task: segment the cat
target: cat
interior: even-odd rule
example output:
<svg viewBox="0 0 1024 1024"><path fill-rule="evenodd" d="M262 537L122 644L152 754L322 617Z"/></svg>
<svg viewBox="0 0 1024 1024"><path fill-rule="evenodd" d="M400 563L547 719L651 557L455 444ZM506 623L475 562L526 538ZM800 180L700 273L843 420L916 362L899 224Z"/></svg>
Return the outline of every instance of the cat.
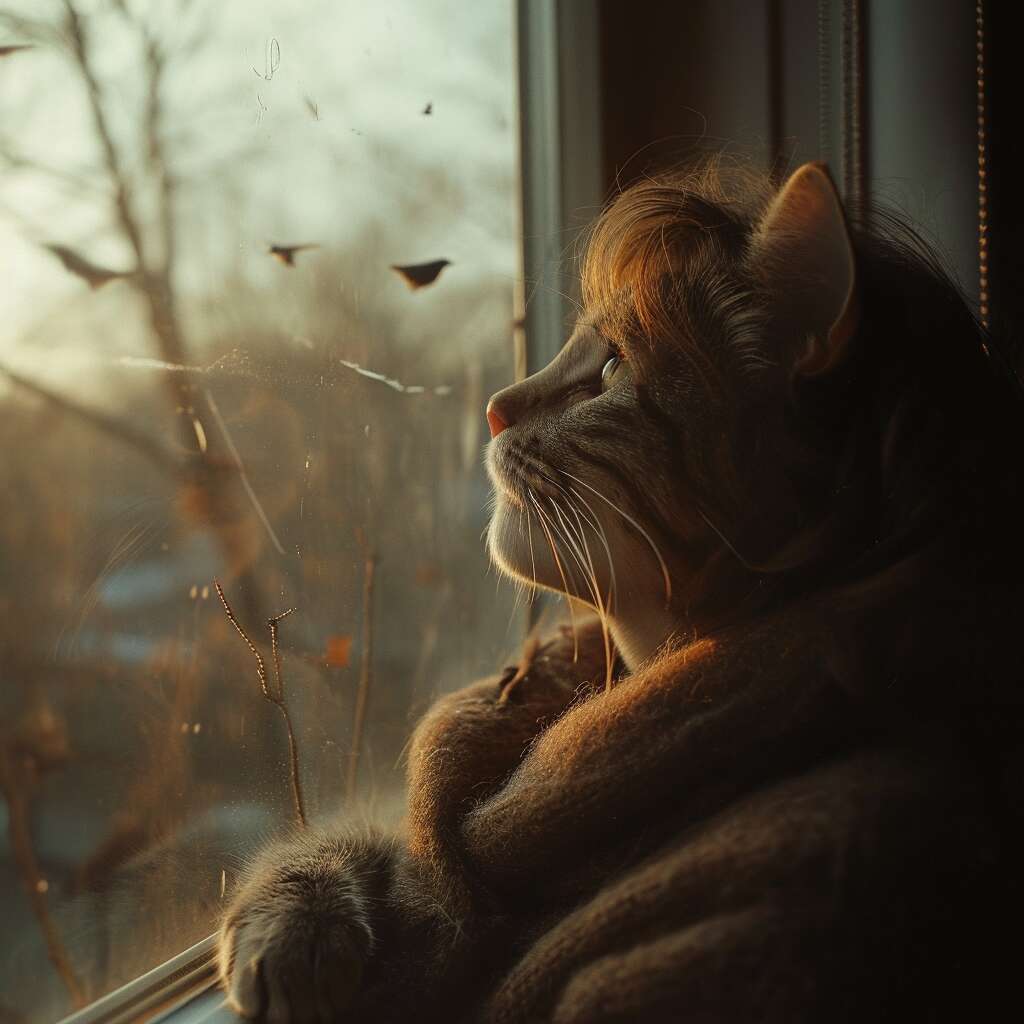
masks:
<svg viewBox="0 0 1024 1024"><path fill-rule="evenodd" d="M488 462L497 500L487 539L492 560L511 577L588 603L595 613L528 645L520 665L440 699L417 726L409 752L407 821L396 836L327 828L304 831L263 851L234 894L219 931L219 971L232 1008L275 1021L823 1021L975 1019L999 1006L1015 954L1001 932L1020 910L1014 870L1022 821L1015 639L1022 603L1020 389L955 286L915 234L886 212L845 210L825 166L807 163L776 188L767 178L712 158L689 170L648 178L618 195L589 236L578 325L551 365L490 399Z"/></svg>

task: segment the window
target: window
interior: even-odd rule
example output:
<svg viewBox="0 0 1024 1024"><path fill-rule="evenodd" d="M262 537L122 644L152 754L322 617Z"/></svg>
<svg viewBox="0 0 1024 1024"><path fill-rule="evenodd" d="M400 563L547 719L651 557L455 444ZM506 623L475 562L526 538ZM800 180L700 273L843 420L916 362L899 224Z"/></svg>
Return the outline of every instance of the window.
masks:
<svg viewBox="0 0 1024 1024"><path fill-rule="evenodd" d="M411 723L437 693L494 670L517 645L523 619L487 567L482 541L488 489L481 465L485 399L514 373L514 284L520 274L513 2L416 2L116 0L0 0L0 228L7 279L0 296L0 436L3 440L0 591L3 686L0 690L0 899L0 1016L53 1020L135 978L208 935L245 854L297 815L296 777L306 815L314 821L355 807L386 822L401 809L401 756ZM219 601L215 582L261 658L269 700L261 691L257 659ZM295 609L276 624L281 676L277 677L267 620Z"/></svg>

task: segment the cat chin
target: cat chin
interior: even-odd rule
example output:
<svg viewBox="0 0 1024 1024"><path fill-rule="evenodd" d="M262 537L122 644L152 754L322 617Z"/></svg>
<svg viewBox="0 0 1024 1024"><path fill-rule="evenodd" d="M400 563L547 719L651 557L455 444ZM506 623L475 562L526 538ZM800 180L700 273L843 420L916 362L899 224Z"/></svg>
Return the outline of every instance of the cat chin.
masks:
<svg viewBox="0 0 1024 1024"><path fill-rule="evenodd" d="M543 588L561 592L563 588L551 558L547 542L533 527L532 517L528 517L505 496L499 492L488 529L487 546L491 561L500 572L513 579ZM533 528L532 549L529 532Z"/></svg>

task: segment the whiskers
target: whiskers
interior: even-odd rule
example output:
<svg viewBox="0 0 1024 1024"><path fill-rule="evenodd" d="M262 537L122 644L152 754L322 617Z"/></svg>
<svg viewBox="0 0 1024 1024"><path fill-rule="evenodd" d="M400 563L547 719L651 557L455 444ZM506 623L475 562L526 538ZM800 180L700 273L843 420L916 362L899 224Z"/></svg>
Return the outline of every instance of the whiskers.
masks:
<svg viewBox="0 0 1024 1024"><path fill-rule="evenodd" d="M642 536L651 549L657 560L663 577L666 610L671 602L672 592L671 579L667 564L660 551L648 532L635 519L604 495L585 481L567 471L561 470L562 475L573 480L606 503L612 510L616 512ZM572 488L573 492L578 497L582 497Z"/></svg>
<svg viewBox="0 0 1024 1024"><path fill-rule="evenodd" d="M578 636L572 598L577 597L592 605L597 612L601 626L605 660L605 688L610 690L613 674L613 661L610 628L610 616L615 594L615 576L614 563L603 527L598 518L583 511L567 490L556 484L561 496L544 496L543 503L532 490L528 488L528 497L537 521L547 540L561 580L569 609L574 639L574 660L578 659ZM609 582L607 593L603 594L587 535L586 524L600 541L607 559ZM584 596L575 582L581 579L588 593Z"/></svg>
<svg viewBox="0 0 1024 1024"><path fill-rule="evenodd" d="M522 572L517 573L520 588L517 603L524 589L534 591L551 583L550 578L543 584L538 580L536 555L533 542L534 523L546 542L561 586L553 586L565 596L574 640L574 662L580 657L575 599L594 607L599 619L605 655L605 688L611 688L614 662L610 620L617 611L618 582L614 557L603 522L593 503L593 497L598 498L640 535L653 552L662 576L666 609L672 601L672 583L667 563L649 532L631 515L586 481L564 470L544 469L535 464L529 467L533 475L533 485L524 479L525 473L517 475L519 531L522 548L528 547L530 556L529 580Z"/></svg>

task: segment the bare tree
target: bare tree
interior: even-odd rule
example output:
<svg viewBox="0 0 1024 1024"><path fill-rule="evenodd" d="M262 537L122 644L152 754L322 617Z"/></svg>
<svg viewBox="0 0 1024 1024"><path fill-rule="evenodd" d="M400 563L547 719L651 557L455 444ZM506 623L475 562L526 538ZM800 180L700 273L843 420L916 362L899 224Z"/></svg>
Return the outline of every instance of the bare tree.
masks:
<svg viewBox="0 0 1024 1024"><path fill-rule="evenodd" d="M232 457L221 431L214 429L212 414L196 376L179 311L174 282L177 258L176 205L179 183L164 142L169 133L164 95L168 73L176 57L184 52L160 41L145 19L123 0L105 0L109 10L121 15L132 34L141 57L141 116L136 137L123 141L114 133L108 109L109 100L96 68L96 43L75 0L60 0L61 18L50 19L0 12L0 23L27 39L64 54L82 85L100 158L100 199L108 205L111 224L131 252L134 265L121 271L103 271L66 246L49 246L69 270L95 286L117 276L138 294L146 313L157 359L177 371L164 374L163 381L178 454L172 468L187 496L180 506L188 511L194 527L211 529L219 541L229 577L237 582L242 612L247 619L260 620L260 591L252 567L261 547L261 529L237 529L237 524L260 512L250 508L250 495L240 479L238 459ZM115 417L89 411L27 379L4 370L9 378L64 409L162 459L165 452L129 424L119 424ZM7 145L0 149L9 166L38 166ZM76 173L49 166L36 168L70 183L83 184ZM155 211L147 217L136 198L145 193L151 198ZM189 0L177 0L181 13L189 7Z"/></svg>

